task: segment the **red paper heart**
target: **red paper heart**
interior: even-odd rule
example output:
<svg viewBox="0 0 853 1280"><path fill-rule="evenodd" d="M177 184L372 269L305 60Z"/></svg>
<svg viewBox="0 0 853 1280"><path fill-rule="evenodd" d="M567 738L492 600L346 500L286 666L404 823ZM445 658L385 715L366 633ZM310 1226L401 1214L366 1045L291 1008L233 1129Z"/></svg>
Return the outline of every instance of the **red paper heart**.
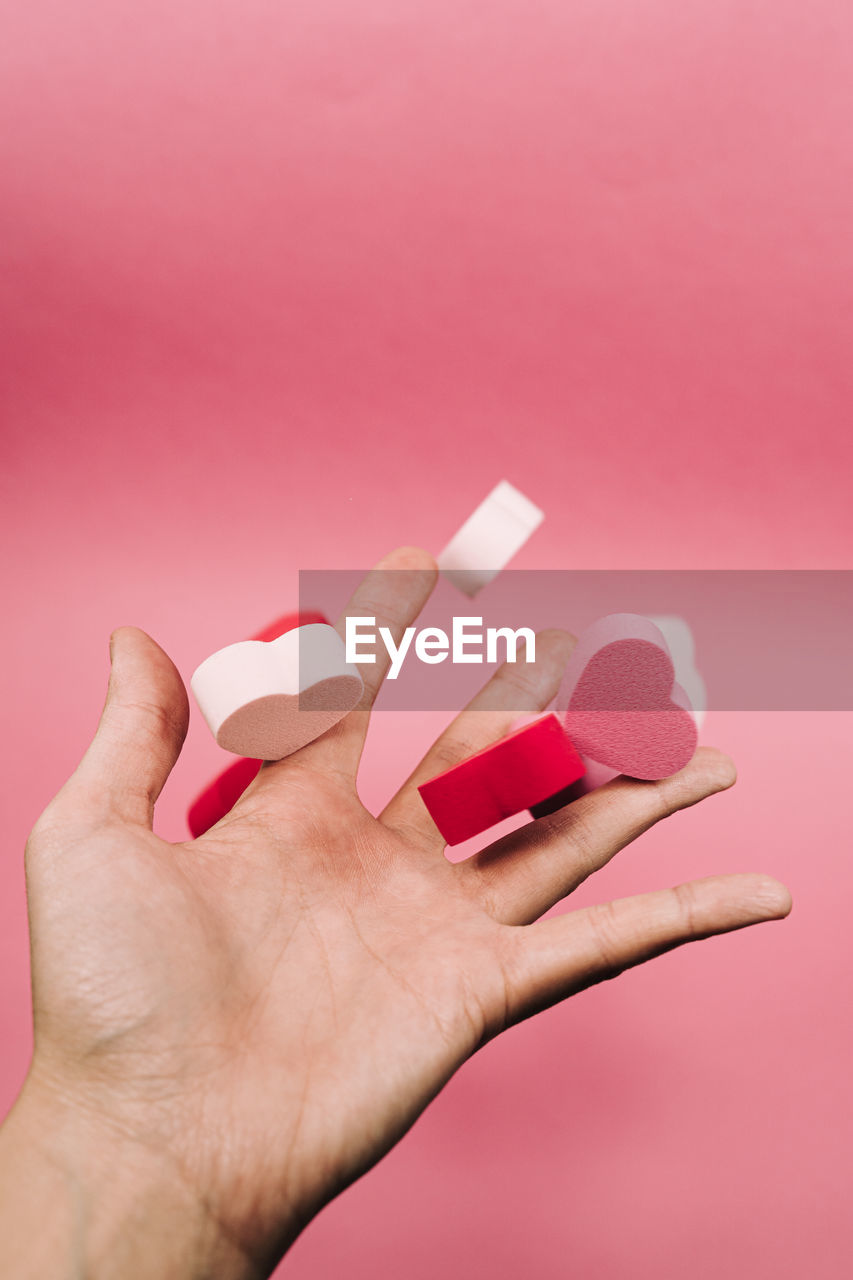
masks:
<svg viewBox="0 0 853 1280"><path fill-rule="evenodd" d="M583 633L568 663L557 702L568 735L583 755L633 777L652 780L667 777L681 769L691 758L697 745L697 730L690 702L684 690L675 682L673 664L662 632L646 618L632 614L613 614L599 620Z"/></svg>

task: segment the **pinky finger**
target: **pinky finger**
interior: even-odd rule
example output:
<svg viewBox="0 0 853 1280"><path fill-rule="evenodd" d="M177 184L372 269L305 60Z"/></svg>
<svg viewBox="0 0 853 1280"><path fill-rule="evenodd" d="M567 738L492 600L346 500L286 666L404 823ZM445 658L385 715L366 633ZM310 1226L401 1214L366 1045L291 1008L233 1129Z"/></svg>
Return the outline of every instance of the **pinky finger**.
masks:
<svg viewBox="0 0 853 1280"><path fill-rule="evenodd" d="M787 887L765 875L739 874L709 877L667 889L586 908L524 926L505 926L507 951L502 958L507 988L507 1025L513 1024L587 987L618 974L679 945L788 915L792 903Z"/></svg>

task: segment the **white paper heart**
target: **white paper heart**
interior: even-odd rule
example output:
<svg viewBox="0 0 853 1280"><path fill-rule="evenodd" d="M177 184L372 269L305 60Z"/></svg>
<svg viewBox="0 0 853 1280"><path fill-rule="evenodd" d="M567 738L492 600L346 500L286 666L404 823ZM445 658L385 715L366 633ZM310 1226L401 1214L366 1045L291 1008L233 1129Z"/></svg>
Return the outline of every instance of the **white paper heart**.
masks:
<svg viewBox="0 0 853 1280"><path fill-rule="evenodd" d="M319 737L358 704L364 684L357 667L346 662L344 641L331 625L317 623L295 628L269 642L251 640L239 642L217 651L200 664L191 677L191 690L218 744L231 753L263 760L279 760Z"/></svg>

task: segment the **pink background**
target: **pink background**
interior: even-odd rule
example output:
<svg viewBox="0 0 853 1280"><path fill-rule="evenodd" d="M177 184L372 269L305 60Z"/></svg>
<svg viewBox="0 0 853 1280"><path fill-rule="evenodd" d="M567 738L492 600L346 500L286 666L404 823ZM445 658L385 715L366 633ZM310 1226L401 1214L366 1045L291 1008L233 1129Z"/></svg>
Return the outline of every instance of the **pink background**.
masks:
<svg viewBox="0 0 853 1280"><path fill-rule="evenodd" d="M83 754L103 702L110 629L133 622L156 636L188 677L202 657L295 606L298 568L365 566L400 541L438 549L489 488L505 475L548 513L515 567L851 567L853 267L853 11L832 0L648 0L305 0L299 4L29 0L8 10L0 62L2 323L4 832L0 910L2 1103L11 1103L29 1060L29 1004L22 851L28 828ZM283 1268L291 1278L350 1277L643 1280L654 1277L838 1278L850 1273L851 1088L849 783L851 715L710 713L702 738L728 748L740 766L739 786L643 837L577 895L586 902L717 871L767 869L787 881L796 901L791 920L678 951L515 1028L465 1066L397 1149L310 1225ZM390 713L378 719L363 770L364 796L378 805L436 727L430 718ZM183 839L186 804L223 760L195 710L188 741L159 807L161 834Z"/></svg>

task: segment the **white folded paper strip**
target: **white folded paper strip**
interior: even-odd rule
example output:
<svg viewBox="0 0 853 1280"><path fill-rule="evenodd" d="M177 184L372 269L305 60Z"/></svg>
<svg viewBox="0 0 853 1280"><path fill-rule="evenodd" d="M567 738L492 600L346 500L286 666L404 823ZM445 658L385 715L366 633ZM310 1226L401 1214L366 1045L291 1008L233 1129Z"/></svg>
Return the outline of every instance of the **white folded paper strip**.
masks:
<svg viewBox="0 0 853 1280"><path fill-rule="evenodd" d="M505 479L499 483L469 517L437 557L438 566L444 576L469 597L473 597L496 577L544 520L544 512Z"/></svg>

